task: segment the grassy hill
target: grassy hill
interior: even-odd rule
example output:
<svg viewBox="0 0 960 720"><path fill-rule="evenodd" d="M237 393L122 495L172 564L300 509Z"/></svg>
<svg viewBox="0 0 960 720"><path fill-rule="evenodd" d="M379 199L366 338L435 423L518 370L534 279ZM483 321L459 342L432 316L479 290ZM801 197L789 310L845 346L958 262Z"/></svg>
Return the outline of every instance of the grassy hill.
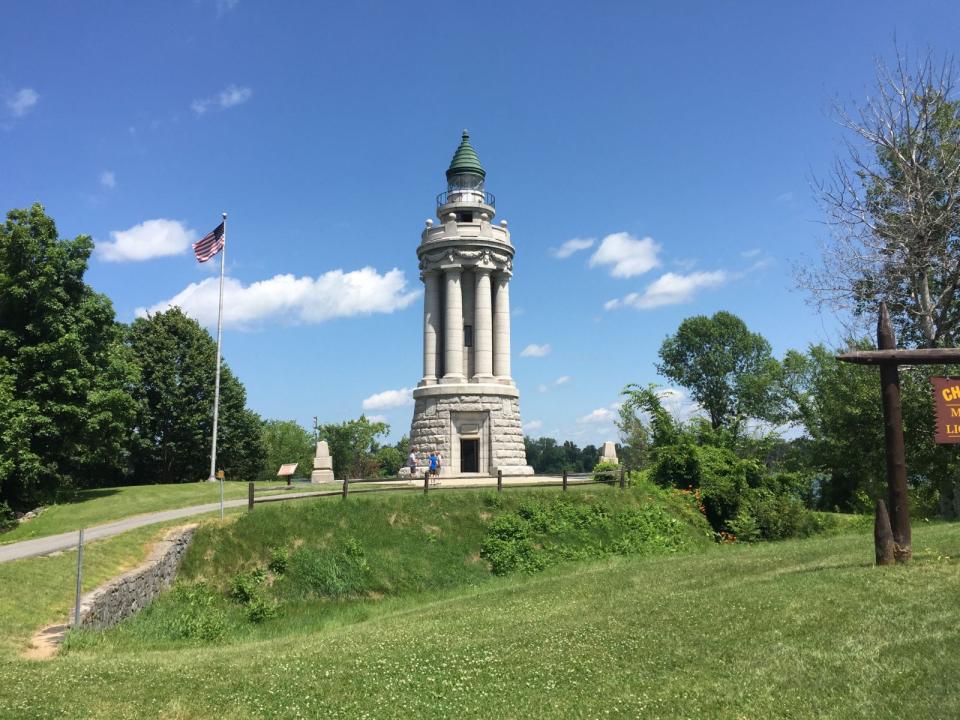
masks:
<svg viewBox="0 0 960 720"><path fill-rule="evenodd" d="M679 547L653 538L634 555L603 550L600 560L558 563L560 547L626 549L621 531L592 523L581 533L570 527L585 521L580 513L542 512L558 493L505 493L502 508L485 495L464 492L422 497L351 498L346 505L318 502L263 509L219 529L203 529L184 569L185 585L195 593L171 593L142 616L103 636L78 635L65 655L50 663L5 662L0 667L0 717L307 717L352 718L360 717L943 718L960 716L960 697L954 686L959 673L960 524L915 527L916 562L906 567L874 568L871 563L872 537L864 533L754 546L713 546L710 552L683 552L701 546L703 529L685 516L684 499L601 488L571 504L581 507L607 505L623 530L641 526L629 508L656 507L677 524ZM496 578L474 556L509 516L522 518L531 556L545 559L541 572L521 570ZM277 547L291 550L283 574L270 572L255 592L282 603L278 617L253 624L244 615L246 604L227 598L241 576L275 560ZM173 609L226 613L219 641L169 636ZM330 565L319 564L319 584L305 586L293 568L307 557L363 558L367 569L330 586ZM435 577L433 569L455 565L460 573L453 580ZM377 516L383 523L358 535ZM416 543L422 559L408 559Z"/></svg>
<svg viewBox="0 0 960 720"><path fill-rule="evenodd" d="M181 568L179 587L139 617L109 635L85 634L71 638L72 648L94 643L162 647L174 642L226 641L289 632L365 616L378 604L430 592L475 586L490 580L492 573L533 572L566 561L619 555L684 553L713 547L711 530L690 497L643 483L624 492L607 486L576 487L564 494L557 490L512 489L501 494L491 491L460 491L355 495L344 503L339 500L259 507L225 526L207 525L198 531Z"/></svg>

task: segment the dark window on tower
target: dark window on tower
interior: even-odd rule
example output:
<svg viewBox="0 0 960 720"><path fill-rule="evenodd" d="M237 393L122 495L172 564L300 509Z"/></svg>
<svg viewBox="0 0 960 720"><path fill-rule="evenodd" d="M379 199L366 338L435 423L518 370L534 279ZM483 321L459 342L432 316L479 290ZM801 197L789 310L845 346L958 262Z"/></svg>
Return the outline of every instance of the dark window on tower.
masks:
<svg viewBox="0 0 960 720"><path fill-rule="evenodd" d="M466 347L473 347L473 325L464 325L464 343Z"/></svg>
<svg viewBox="0 0 960 720"><path fill-rule="evenodd" d="M473 213L469 212L457 212L457 222L473 222Z"/></svg>

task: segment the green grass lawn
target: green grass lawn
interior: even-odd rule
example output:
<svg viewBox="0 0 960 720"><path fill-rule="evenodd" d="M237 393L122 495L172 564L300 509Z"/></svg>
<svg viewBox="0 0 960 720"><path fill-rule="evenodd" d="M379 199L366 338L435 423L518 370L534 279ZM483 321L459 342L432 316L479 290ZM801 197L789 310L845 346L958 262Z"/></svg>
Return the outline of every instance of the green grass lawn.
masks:
<svg viewBox="0 0 960 720"><path fill-rule="evenodd" d="M716 552L662 557L633 557L559 566L540 574L491 579L487 583L381 603L363 622L336 622L321 628L274 622L273 637L162 650L92 646L46 663L7 661L0 665L0 716L5 718L82 717L124 718L279 717L528 718L612 717L635 718L952 718L960 716L960 695L954 686L960 674L960 611L956 602L960 594L960 525L917 526L914 537L917 560L907 567L874 568L869 533L721 549Z"/></svg>
<svg viewBox="0 0 960 720"><path fill-rule="evenodd" d="M128 486L81 491L69 501L47 507L39 516L7 532L0 534L0 544L57 534L101 524L135 515L220 501L220 485L213 483L191 483L186 484ZM224 482L224 495L226 499L247 498L247 482ZM275 484L279 489L286 483L257 483L257 487L265 487Z"/></svg>
<svg viewBox="0 0 960 720"><path fill-rule="evenodd" d="M165 639L150 633L178 602L167 595L141 616L105 634L80 633L61 657L45 663L0 656L0 717L183 718L228 717L567 718L575 717L672 718L960 718L960 651L960 524L920 524L914 530L915 562L905 567L873 568L870 532L768 544L713 547L711 552L621 557L554 565L537 574L481 575L473 557L457 556L478 534L464 513L469 493L450 492L425 498L386 496L342 504L325 500L259 508L224 526L203 528L188 557L183 576L221 589L234 571L258 564L278 542L336 550L330 538L355 531L353 523L384 515L388 521L362 537L372 578L397 578L397 591L339 600L290 594L279 617L227 633L216 642ZM26 584L28 573L0 576L0 616L33 600L28 588L7 600L8 583ZM398 528L395 542L408 556L417 536L423 552L388 572L389 527ZM427 582L429 568L452 568L455 561L468 568L453 585L442 578ZM519 493L497 511L513 511L524 498ZM69 577L70 554L53 559ZM537 536L543 548L566 530ZM482 493L474 493L474 512L485 512ZM457 552L435 546L465 542ZM270 532L259 544L251 538Z"/></svg>

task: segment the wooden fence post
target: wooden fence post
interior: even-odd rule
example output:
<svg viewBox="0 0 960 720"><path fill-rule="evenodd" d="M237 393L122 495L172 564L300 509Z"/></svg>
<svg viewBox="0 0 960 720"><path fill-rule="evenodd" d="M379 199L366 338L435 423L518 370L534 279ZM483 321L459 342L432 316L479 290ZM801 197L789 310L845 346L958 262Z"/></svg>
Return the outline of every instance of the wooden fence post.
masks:
<svg viewBox="0 0 960 720"><path fill-rule="evenodd" d="M84 534L84 528L79 529L76 583L75 608L74 613L74 627L79 629L81 618L81 594L82 588L83 566Z"/></svg>
<svg viewBox="0 0 960 720"><path fill-rule="evenodd" d="M625 489L625 469L621 464L620 471L619 486L621 490Z"/></svg>
<svg viewBox="0 0 960 720"><path fill-rule="evenodd" d="M568 488L568 479L567 470L564 468L562 478L562 488L563 492L566 492Z"/></svg>
<svg viewBox="0 0 960 720"><path fill-rule="evenodd" d="M253 482L248 482L248 511L252 511L254 504L254 498L255 490Z"/></svg>
<svg viewBox="0 0 960 720"><path fill-rule="evenodd" d="M348 493L349 480L348 475L345 474L343 482L342 491L342 498L344 501L347 497Z"/></svg>
<svg viewBox="0 0 960 720"><path fill-rule="evenodd" d="M425 496L428 493L429 489L429 471L425 471L424 476L424 481L423 490Z"/></svg>
<svg viewBox="0 0 960 720"><path fill-rule="evenodd" d="M503 486L503 478L502 469L498 469L497 476L497 493L502 492Z"/></svg>

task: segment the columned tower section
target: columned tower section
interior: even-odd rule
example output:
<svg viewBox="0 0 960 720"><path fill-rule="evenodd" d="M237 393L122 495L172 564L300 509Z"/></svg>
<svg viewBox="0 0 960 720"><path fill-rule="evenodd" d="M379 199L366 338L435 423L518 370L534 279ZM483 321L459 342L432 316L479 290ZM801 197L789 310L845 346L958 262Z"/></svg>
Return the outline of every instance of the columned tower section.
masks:
<svg viewBox="0 0 960 720"><path fill-rule="evenodd" d="M510 313L509 284L512 276L514 251L506 221L494 225L495 197L485 190L485 172L465 130L446 174L448 190L437 197L437 224L428 219L417 251L424 292L423 376L413 394L415 405L410 440L423 466L432 450L443 454L441 476L495 475L499 469L506 475L526 475L534 473L526 462L519 408L519 393L510 373Z"/></svg>

